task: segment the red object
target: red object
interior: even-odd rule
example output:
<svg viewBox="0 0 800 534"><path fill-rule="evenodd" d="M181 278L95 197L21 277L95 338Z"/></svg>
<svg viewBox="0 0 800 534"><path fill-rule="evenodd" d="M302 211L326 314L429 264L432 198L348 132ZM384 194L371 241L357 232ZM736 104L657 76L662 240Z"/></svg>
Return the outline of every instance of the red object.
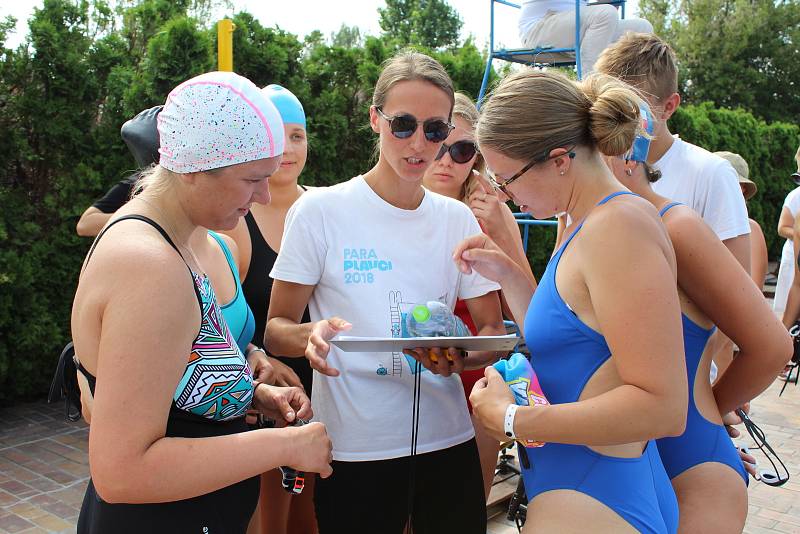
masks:
<svg viewBox="0 0 800 534"><path fill-rule="evenodd" d="M479 380L484 377L484 369L477 369L473 370L465 370L460 375L470 415L472 412L472 407L469 401L469 396L475 383ZM473 335L477 335L477 329L465 303L463 300L457 300L455 305L454 314L463 321Z"/></svg>

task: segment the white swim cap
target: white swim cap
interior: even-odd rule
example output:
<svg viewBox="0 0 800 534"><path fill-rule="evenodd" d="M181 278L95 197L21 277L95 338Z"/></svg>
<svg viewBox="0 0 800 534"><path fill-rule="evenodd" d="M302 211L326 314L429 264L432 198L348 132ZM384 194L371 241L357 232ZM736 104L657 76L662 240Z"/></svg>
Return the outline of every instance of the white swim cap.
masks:
<svg viewBox="0 0 800 534"><path fill-rule="evenodd" d="M158 118L160 166L178 173L198 172L281 155L284 149L284 135L283 122L277 109L250 80L231 72L210 72L195 77L183 83L171 91Z"/></svg>

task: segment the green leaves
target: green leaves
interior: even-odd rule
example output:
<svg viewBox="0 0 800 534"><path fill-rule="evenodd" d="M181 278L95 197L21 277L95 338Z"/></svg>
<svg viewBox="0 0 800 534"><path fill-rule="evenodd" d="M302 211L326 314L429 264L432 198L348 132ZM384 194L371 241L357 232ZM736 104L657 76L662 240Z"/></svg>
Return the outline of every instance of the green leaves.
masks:
<svg viewBox="0 0 800 534"><path fill-rule="evenodd" d="M642 15L653 23L656 32L672 44L679 58L682 92L689 102L710 101L717 105L733 108L741 107L766 120L795 120L800 114L800 2L793 0L642 0L639 5Z"/></svg>

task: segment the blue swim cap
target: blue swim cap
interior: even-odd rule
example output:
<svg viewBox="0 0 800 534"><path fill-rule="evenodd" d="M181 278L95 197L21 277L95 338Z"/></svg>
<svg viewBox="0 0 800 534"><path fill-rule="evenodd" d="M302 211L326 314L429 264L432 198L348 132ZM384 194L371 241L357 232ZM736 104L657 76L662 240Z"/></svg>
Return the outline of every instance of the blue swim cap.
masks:
<svg viewBox="0 0 800 534"><path fill-rule="evenodd" d="M306 126L306 119L303 107L298 98L292 92L277 84L270 84L262 89L263 93L273 104L278 110L285 125L289 123L300 124L305 130Z"/></svg>
<svg viewBox="0 0 800 534"><path fill-rule="evenodd" d="M649 136L645 136L640 133L636 136L630 151L625 154L624 158L629 161L646 162L654 128L654 124L653 117L647 105L640 106L641 122L641 128Z"/></svg>

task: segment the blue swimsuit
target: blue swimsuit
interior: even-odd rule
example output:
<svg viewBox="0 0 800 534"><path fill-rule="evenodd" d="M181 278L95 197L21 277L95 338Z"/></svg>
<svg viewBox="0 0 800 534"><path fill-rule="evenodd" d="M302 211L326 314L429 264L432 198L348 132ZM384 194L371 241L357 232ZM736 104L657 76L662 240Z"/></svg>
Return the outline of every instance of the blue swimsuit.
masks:
<svg viewBox="0 0 800 534"><path fill-rule="evenodd" d="M673 479L694 466L708 462L715 462L728 465L741 476L747 485L749 480L740 458L723 426L711 422L701 415L697 408L694 397L694 386L698 368L708 340L715 329L706 330L689 319L686 315L682 315L687 370L688 374L689 404L685 431L681 436L664 438L656 441L659 452L669 477ZM679 203L670 203L660 211L662 218L668 210Z"/></svg>
<svg viewBox="0 0 800 534"><path fill-rule="evenodd" d="M234 338L242 353L246 353L247 347L255 333L255 322L253 313L245 299L240 281L238 269L230 251L224 240L216 233L209 230L208 234L216 240L223 252L232 274L236 287L235 296L231 301L221 306L224 318L231 334Z"/></svg>
<svg viewBox="0 0 800 534"><path fill-rule="evenodd" d="M641 456L636 458L620 458L603 455L585 446L554 443L547 443L544 447L527 449L531 466L522 472L529 500L547 491L565 489L581 492L603 503L639 531L652 534L670 534L677 531L677 500L657 455L655 443L650 441ZM603 335L584 324L569 308L558 293L555 281L558 265L565 249L582 227L582 222L551 259L529 306L525 321L525 338L533 356L532 363L546 397L553 404L577 402L586 384L592 376L612 355ZM606 197L597 205L602 205L612 198L630 192L617 192Z"/></svg>

